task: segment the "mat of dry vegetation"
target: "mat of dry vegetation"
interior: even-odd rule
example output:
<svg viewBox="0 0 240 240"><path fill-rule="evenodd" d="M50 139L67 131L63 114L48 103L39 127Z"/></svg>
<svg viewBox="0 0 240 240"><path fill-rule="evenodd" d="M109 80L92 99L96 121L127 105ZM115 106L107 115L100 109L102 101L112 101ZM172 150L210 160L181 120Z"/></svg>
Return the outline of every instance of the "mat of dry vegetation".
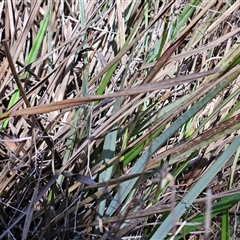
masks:
<svg viewBox="0 0 240 240"><path fill-rule="evenodd" d="M240 139L239 135L240 119L239 103L240 43L240 1L148 1L111 1L78 1L74 0L58 1L0 1L0 60L1 131L0 148L0 239L182 239L239 239L239 170Z"/></svg>

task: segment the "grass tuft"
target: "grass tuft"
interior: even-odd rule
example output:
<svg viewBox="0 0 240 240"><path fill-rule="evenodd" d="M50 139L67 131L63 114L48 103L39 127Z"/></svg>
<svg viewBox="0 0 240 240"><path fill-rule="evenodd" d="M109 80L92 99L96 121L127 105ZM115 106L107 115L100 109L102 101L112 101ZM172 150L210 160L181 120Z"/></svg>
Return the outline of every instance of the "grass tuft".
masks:
<svg viewBox="0 0 240 240"><path fill-rule="evenodd" d="M0 125L0 239L177 239L240 239L237 219L239 196L239 136L240 120L239 103L240 45L239 39L240 27L239 23L240 5L239 1L96 1L3 1L0 5L0 12L2 23L0 56L1 102Z"/></svg>

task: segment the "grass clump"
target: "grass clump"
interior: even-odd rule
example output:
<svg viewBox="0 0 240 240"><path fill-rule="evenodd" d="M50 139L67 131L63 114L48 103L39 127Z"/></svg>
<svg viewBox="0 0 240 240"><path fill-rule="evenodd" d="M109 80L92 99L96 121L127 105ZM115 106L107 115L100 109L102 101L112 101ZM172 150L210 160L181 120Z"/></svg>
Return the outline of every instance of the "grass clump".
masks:
<svg viewBox="0 0 240 240"><path fill-rule="evenodd" d="M0 143L1 148L0 179L0 238L20 239L193 239L197 238L216 239L239 238L238 223L235 217L239 199L239 129L240 125L239 102L239 66L240 52L238 35L240 31L239 24L239 1L211 2L194 1L67 1L3 2L0 8L4 28L1 33L1 95L2 103Z"/></svg>

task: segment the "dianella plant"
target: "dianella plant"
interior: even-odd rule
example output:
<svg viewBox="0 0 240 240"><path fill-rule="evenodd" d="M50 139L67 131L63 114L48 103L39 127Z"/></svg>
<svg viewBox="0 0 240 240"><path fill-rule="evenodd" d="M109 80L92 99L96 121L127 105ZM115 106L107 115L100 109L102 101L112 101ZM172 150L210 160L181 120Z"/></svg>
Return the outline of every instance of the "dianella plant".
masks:
<svg viewBox="0 0 240 240"><path fill-rule="evenodd" d="M146 0L90 1L89 0L44 1L4 1L0 2L1 28L0 34L1 42L0 86L1 102L0 125L0 239L145 239L149 240L178 239L240 239L238 212L239 194L240 116L239 94L240 90L240 19L240 1L152 1Z"/></svg>

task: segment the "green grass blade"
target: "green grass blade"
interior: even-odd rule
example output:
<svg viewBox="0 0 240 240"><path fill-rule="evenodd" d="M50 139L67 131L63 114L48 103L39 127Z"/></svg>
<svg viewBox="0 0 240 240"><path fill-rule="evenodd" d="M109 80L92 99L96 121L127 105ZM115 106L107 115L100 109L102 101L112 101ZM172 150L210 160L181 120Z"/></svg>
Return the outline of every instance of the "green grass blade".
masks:
<svg viewBox="0 0 240 240"><path fill-rule="evenodd" d="M109 133L108 133L105 139L103 149L102 155L101 157L106 165L110 159L114 157L116 149L117 132L116 130ZM99 175L100 182L101 181L108 182L111 178L113 167L111 167L113 166L109 167L103 172ZM99 204L98 213L98 215L103 216L105 211L106 201L106 199ZM117 97L113 111L113 114L118 111L120 107L121 99ZM116 126L113 126L112 129L116 129Z"/></svg>
<svg viewBox="0 0 240 240"><path fill-rule="evenodd" d="M26 65L28 65L32 63L36 59L42 44L45 34L48 25L49 19L49 11L47 11L46 15L42 22L38 32L34 41L32 47L26 60ZM13 94L12 95L8 105L8 108L6 109L9 109L18 101L20 93L19 94L19 89L16 87ZM5 129L7 127L9 120L10 119L8 119L3 122L2 127L3 128ZM28 77L28 73L27 74L26 72L25 77Z"/></svg>
<svg viewBox="0 0 240 240"><path fill-rule="evenodd" d="M224 240L228 240L228 239L230 240L230 221L229 216L228 209L224 211L222 215L222 219L221 234L221 239Z"/></svg>
<svg viewBox="0 0 240 240"><path fill-rule="evenodd" d="M36 38L31 49L26 61L26 65L28 65L32 63L32 62L36 60L38 54L42 44L45 34L46 31L48 26L49 20L49 16L50 14L48 10L46 14L46 15L43 20L40 27L38 32L36 36Z"/></svg>
<svg viewBox="0 0 240 240"><path fill-rule="evenodd" d="M185 24L196 9L196 7L200 2L200 0L193 0L183 11L179 16L175 22L173 24L172 32L171 36L171 40L173 40L176 36L176 35L184 24Z"/></svg>
<svg viewBox="0 0 240 240"><path fill-rule="evenodd" d="M240 194L236 194L231 196L225 197L213 205L212 208L211 216L212 218L225 212L234 205L239 202L240 196ZM188 235L191 232L195 231L199 226L203 226L204 225L205 215L203 214L199 214L198 216L192 219L189 223L193 223L194 225L191 226L189 225L184 226L184 231L177 236L176 235L176 240L181 239L182 239Z"/></svg>

